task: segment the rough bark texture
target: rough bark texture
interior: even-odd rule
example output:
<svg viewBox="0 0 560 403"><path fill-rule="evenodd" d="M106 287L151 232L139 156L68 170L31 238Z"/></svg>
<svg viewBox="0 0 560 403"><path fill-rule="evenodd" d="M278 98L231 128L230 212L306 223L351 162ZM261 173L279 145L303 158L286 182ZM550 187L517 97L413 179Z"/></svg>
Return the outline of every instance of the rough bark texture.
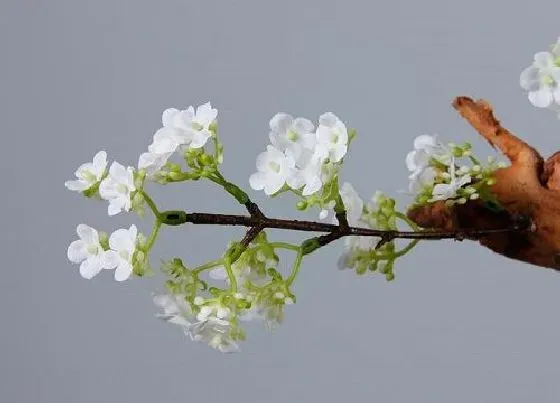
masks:
<svg viewBox="0 0 560 403"><path fill-rule="evenodd" d="M408 211L408 216L423 228L454 230L469 228L499 228L509 225L521 216L532 221L532 230L526 233L512 233L494 234L478 239L480 244L504 256L523 261L539 266L560 270L560 152L555 153L545 162L536 150L504 128L494 116L491 106L484 100L475 101L467 97L457 97L452 105L492 146L500 150L511 162L510 166L497 170L495 177L497 181L491 190L506 211L499 213L488 209L479 201L448 207L442 202L437 202Z"/></svg>

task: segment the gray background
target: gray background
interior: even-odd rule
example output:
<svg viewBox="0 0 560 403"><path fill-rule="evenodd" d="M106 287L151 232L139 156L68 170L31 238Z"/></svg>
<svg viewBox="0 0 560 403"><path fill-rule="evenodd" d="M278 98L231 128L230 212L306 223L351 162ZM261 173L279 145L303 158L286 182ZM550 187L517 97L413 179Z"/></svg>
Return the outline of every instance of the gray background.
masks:
<svg viewBox="0 0 560 403"><path fill-rule="evenodd" d="M88 201L63 188L77 166L104 147L111 158L132 165L149 143L163 109L211 101L218 107L221 133L226 148L225 173L245 187L256 156L267 144L267 120L278 110L312 118L331 109L359 132L345 166L345 174L366 199L376 188L396 195L402 207L410 198L395 191L407 188L404 158L416 134L437 133L452 141L472 141L479 155L494 153L450 107L451 98L461 94L487 98L496 107L498 117L547 155L558 149L560 126L553 113L532 108L518 84L519 73L531 63L533 53L544 49L558 37L558 1L448 1L231 1L3 0L0 5L0 112L3 171L0 302L0 402L261 402L367 401L394 402L557 402L560 398L558 379L560 274L502 258L471 243L427 242L397 264L395 283L335 270L340 243L307 258L295 289L299 303L288 309L286 324L274 334L252 325L242 354L226 356L184 339L180 330L155 319L150 293L161 287L162 277L117 284L107 272L87 282L66 259L66 247L75 237L75 226L82 221L109 231L135 222L146 232L151 222L129 214L108 219L105 204ZM152 260L179 255L193 265L217 256L228 241L242 234L232 229L184 227L164 230ZM207 182L151 189L161 208L184 208L207 211L241 212L235 203ZM253 196L271 216L294 216L291 197L268 201L260 193ZM275 233L275 237L297 240L298 234Z"/></svg>

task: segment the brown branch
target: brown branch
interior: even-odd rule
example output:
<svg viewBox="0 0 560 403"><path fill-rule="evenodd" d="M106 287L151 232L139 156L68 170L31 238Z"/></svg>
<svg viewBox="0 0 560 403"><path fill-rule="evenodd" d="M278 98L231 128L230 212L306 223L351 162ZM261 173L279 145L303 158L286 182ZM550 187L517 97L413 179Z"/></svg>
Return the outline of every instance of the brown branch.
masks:
<svg viewBox="0 0 560 403"><path fill-rule="evenodd" d="M257 233L264 229L279 229L309 232L322 232L328 234L328 238L323 238L325 244L346 236L356 236L379 237L389 242L395 239L432 240L453 239L457 240L470 239L480 239L495 234L525 231L529 229L516 224L506 228L466 228L451 231L441 230L406 231L380 230L358 227L346 227L334 224L310 221L269 218L263 215L259 217L254 217L242 215L209 213L188 213L181 211L162 212L160 218L163 224L176 225L185 223L230 226L241 226L258 229Z"/></svg>

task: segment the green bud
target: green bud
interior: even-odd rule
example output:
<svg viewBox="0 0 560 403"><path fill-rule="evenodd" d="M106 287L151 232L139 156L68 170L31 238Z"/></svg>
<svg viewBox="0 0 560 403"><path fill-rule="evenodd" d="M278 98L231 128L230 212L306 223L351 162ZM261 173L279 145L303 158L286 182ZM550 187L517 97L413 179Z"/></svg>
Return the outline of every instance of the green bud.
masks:
<svg viewBox="0 0 560 403"><path fill-rule="evenodd" d="M218 125L216 120L214 120L210 123L209 127L209 131L213 134L212 135L216 136L218 132Z"/></svg>
<svg viewBox="0 0 560 403"><path fill-rule="evenodd" d="M99 242L101 246L104 250L108 250L110 249L108 240L109 238L107 233L103 231L100 231L99 234Z"/></svg>
<svg viewBox="0 0 560 403"><path fill-rule="evenodd" d="M303 242L302 246L303 254L304 255L310 254L321 246L318 238L312 238Z"/></svg>
<svg viewBox="0 0 560 403"><path fill-rule="evenodd" d="M349 143L356 137L357 133L356 129L349 129L348 132L348 143Z"/></svg>
<svg viewBox="0 0 560 403"><path fill-rule="evenodd" d="M217 297L219 296L222 290L216 287L210 287L208 290L208 291L212 296Z"/></svg>
<svg viewBox="0 0 560 403"><path fill-rule="evenodd" d="M307 201L303 200L301 200L296 203L296 209L302 211L306 209L307 207Z"/></svg>

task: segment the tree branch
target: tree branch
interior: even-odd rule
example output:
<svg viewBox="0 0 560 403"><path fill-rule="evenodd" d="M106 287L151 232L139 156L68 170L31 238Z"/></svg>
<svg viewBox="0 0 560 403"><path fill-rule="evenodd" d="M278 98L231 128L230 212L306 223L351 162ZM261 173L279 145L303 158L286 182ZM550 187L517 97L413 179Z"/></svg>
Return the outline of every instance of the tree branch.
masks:
<svg viewBox="0 0 560 403"><path fill-rule="evenodd" d="M242 226L252 228L246 235L244 239L247 244L261 231L268 228L273 229L280 229L310 232L322 232L328 234L320 242L325 244L346 236L380 237L383 244L399 238L400 239L433 240L452 239L461 241L466 238L471 240L480 239L493 234L516 232L524 232L530 230L530 224L516 220L509 228L468 228L450 231L440 230L407 231L379 230L367 228L346 226L320 222L269 218L263 215L250 216L229 214L201 213L187 213L183 211L168 211L160 213L161 222L168 225L178 225L186 223L231 226Z"/></svg>

